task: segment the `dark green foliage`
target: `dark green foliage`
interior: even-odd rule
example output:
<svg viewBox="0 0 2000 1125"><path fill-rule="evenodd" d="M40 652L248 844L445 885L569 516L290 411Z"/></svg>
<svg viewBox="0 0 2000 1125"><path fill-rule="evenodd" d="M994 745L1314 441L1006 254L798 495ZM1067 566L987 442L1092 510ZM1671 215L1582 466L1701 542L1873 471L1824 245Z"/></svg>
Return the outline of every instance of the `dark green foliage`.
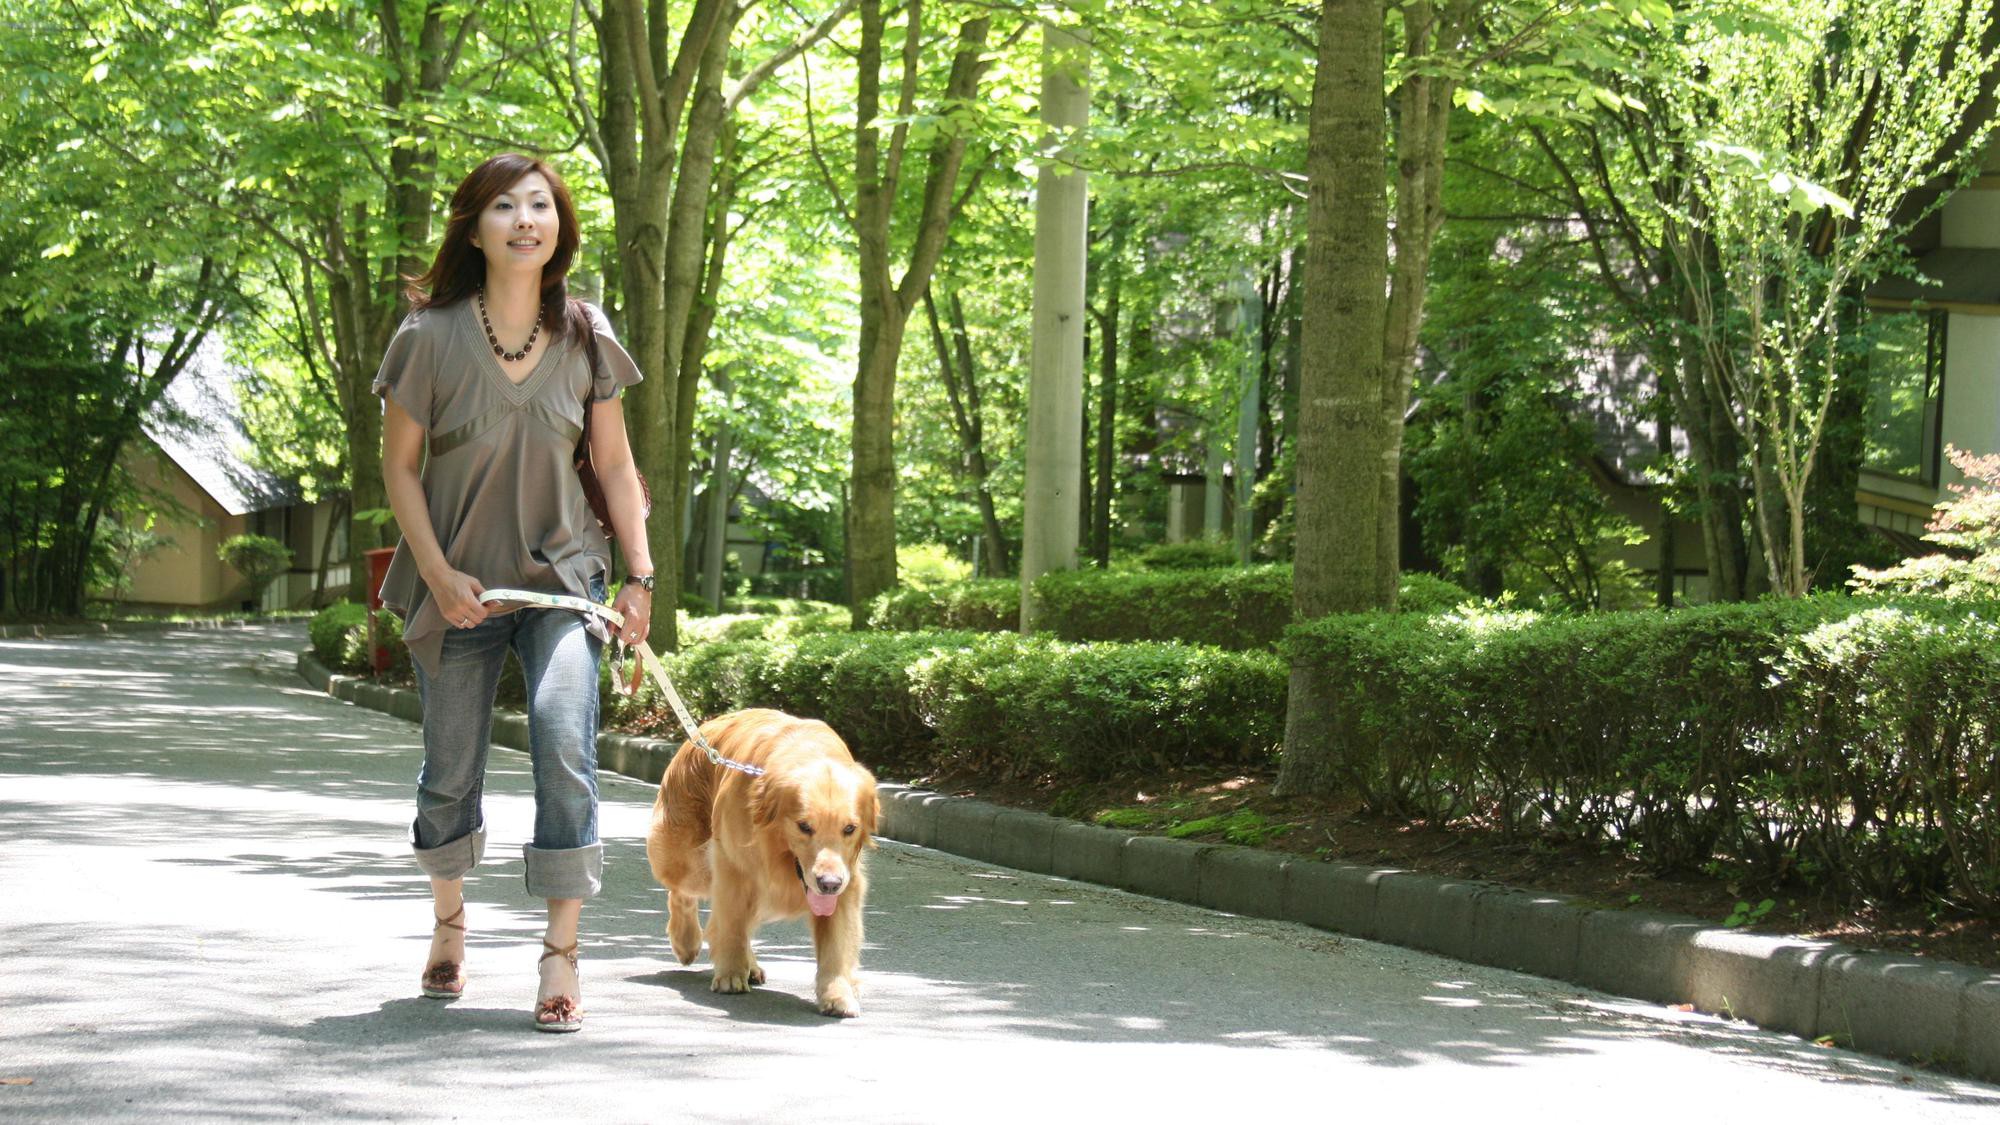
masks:
<svg viewBox="0 0 2000 1125"><path fill-rule="evenodd" d="M1430 614L1448 611L1478 599L1476 594L1442 577L1418 571L1405 571L1400 575L1397 608L1400 612L1410 614Z"/></svg>
<svg viewBox="0 0 2000 1125"><path fill-rule="evenodd" d="M914 671L916 694L938 732L938 755L948 763L1018 775L1052 775L1089 779L1132 769L1272 761L1281 737L1286 668L1272 656L1173 644L1069 644L1040 636L1028 637L985 635L966 647L940 654Z"/></svg>
<svg viewBox="0 0 2000 1125"><path fill-rule="evenodd" d="M1233 545L1223 540L1205 539L1180 543L1155 545L1140 553L1136 560L1139 568L1156 571L1223 568L1237 566L1237 561Z"/></svg>
<svg viewBox="0 0 2000 1125"><path fill-rule="evenodd" d="M1524 613L1421 616L1373 614L1322 619L1292 629L1285 651L1334 685L1341 760L1320 775L1380 809L1441 823L1470 816L1510 832L1548 833L1630 847L1660 869L1685 868L1719 858L1741 862L1771 882L1794 877L1852 895L1919 894L2000 913L2000 743L1988 718L2000 708L2000 608L1948 609L1938 603L1816 599L1549 618Z"/></svg>
<svg viewBox="0 0 2000 1125"><path fill-rule="evenodd" d="M1041 637L937 631L813 635L788 643L752 641L697 646L673 658L671 671L690 708L705 716L743 707L772 707L829 721L864 761L876 766L966 766L1024 775L1052 774L1087 779L1124 769L1269 760L1281 735L1286 668L1275 657L1176 645L1072 645Z"/></svg>
<svg viewBox="0 0 2000 1125"><path fill-rule="evenodd" d="M824 633L783 642L741 641L695 646L669 659L669 669L689 708L702 718L745 707L772 707L802 716L824 719L837 730L861 759L876 765L921 759L933 735L911 694L910 667L942 649L967 643L970 633Z"/></svg>
<svg viewBox="0 0 2000 1125"><path fill-rule="evenodd" d="M330 669L342 670L349 632L357 631L365 636L367 613L366 607L351 602L341 601L328 606L310 619L308 629L312 652L321 663Z"/></svg>
<svg viewBox="0 0 2000 1125"><path fill-rule="evenodd" d="M723 612L727 614L749 614L793 616L826 613L844 609L834 603L789 597L753 595L724 598Z"/></svg>
<svg viewBox="0 0 2000 1125"><path fill-rule="evenodd" d="M1289 565L1269 564L1251 567L1111 572L1088 570L1050 572L1037 580L1033 589L1043 608L1043 621L1061 640L1182 641L1231 649L1267 648L1276 642L1291 618L1292 576Z"/></svg>
<svg viewBox="0 0 2000 1125"><path fill-rule="evenodd" d="M367 608L354 603L342 601L327 607L312 617L307 627L314 656L329 669L338 672L367 674L371 671L368 651ZM393 654L392 672L408 673L411 658L402 643L402 621L387 609L376 611L378 638Z"/></svg>
<svg viewBox="0 0 2000 1125"><path fill-rule="evenodd" d="M983 631L1016 631L1019 627L1020 585L1017 579L975 579L927 589L897 587L878 596L870 609L869 623L870 629L903 630L938 628Z"/></svg>
<svg viewBox="0 0 2000 1125"><path fill-rule="evenodd" d="M1146 571L1104 571L1092 569L1050 572L1036 581L1034 591L1042 606L1044 625L1060 639L1076 641L1178 641L1237 650L1273 648L1290 621L1292 572L1288 563L1257 566ZM879 597L869 619L872 628L899 630L934 628L1009 631L1018 629L1018 584L1013 580L976 580L927 591L893 590ZM1413 572L1403 575L1399 597L1402 610L1414 613L1439 612L1475 599L1473 594L1436 576Z"/></svg>

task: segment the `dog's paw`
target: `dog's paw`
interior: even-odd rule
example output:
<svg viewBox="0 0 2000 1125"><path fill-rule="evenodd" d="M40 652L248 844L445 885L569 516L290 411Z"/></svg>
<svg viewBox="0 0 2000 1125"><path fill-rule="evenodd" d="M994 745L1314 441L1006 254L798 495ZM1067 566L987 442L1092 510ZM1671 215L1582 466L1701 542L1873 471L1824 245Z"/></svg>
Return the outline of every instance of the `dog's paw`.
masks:
<svg viewBox="0 0 2000 1125"><path fill-rule="evenodd" d="M729 972L717 971L712 978L711 987L712 992L724 994L740 994L748 992L753 982L751 972Z"/></svg>
<svg viewBox="0 0 2000 1125"><path fill-rule="evenodd" d="M753 964L747 976L749 983L754 986L763 986L767 980L767 974L760 964Z"/></svg>
<svg viewBox="0 0 2000 1125"><path fill-rule="evenodd" d="M672 949L680 964L685 965L692 963L700 951L702 938L699 927L690 927L692 932L676 928L673 922L669 922L668 935Z"/></svg>
<svg viewBox="0 0 2000 1125"><path fill-rule="evenodd" d="M838 981L824 990L818 1000L818 1011L824 1015L843 1018L857 1017L860 1013L860 1006L856 990L850 981Z"/></svg>

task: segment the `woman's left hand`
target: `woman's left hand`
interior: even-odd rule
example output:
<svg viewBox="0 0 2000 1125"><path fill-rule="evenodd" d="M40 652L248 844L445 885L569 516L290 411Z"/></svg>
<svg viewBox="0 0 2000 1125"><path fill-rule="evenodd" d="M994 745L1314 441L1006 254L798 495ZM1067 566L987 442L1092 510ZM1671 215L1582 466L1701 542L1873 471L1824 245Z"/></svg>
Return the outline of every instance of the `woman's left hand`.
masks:
<svg viewBox="0 0 2000 1125"><path fill-rule="evenodd" d="M621 587L612 607L623 615L625 623L618 635L620 640L629 645L635 645L644 641L649 630L652 605L652 594L636 584L628 583Z"/></svg>

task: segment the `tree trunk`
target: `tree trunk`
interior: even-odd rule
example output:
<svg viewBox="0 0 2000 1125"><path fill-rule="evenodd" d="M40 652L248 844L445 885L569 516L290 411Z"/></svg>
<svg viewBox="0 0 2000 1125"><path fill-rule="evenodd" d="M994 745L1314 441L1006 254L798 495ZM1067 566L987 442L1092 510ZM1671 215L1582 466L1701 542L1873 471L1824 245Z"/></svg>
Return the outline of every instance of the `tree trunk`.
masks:
<svg viewBox="0 0 2000 1125"><path fill-rule="evenodd" d="M1444 216L1440 191L1455 81L1413 70L1394 93L1396 202L1392 283L1384 330L1384 385L1381 406L1388 449L1377 472L1381 496L1376 516L1382 525L1375 539L1379 596L1384 604L1393 606L1399 582L1401 529L1401 449L1427 289L1428 267L1436 235ZM1405 59L1448 56L1460 50L1479 0L1450 0L1442 8L1431 0L1414 0L1403 8Z"/></svg>
<svg viewBox="0 0 2000 1125"><path fill-rule="evenodd" d="M988 575L1002 578L1011 572L1010 551L997 517L990 486L990 470L985 454L983 440L983 416L978 374L970 348L962 306L955 290L948 294L954 346L948 346L929 290L925 294L925 306L966 469L973 483L976 502L981 514Z"/></svg>
<svg viewBox="0 0 2000 1125"><path fill-rule="evenodd" d="M730 428L726 416L717 424L708 492L704 548L702 596L717 613L721 613L723 601L722 578L726 555L728 518L732 488L730 469L731 445ZM727 374L718 371L715 381L727 397L731 390Z"/></svg>
<svg viewBox="0 0 2000 1125"><path fill-rule="evenodd" d="M1040 166L1036 190L1031 359L1024 493L1020 628L1023 635L1034 631L1039 617L1031 586L1041 574L1075 567L1078 542L1077 501L1070 493L1083 473L1083 342L1088 200L1085 173L1059 164L1080 146L1088 121L1088 56L1085 41L1068 28L1043 24L1041 102L1044 150L1059 145L1058 155Z"/></svg>
<svg viewBox="0 0 2000 1125"><path fill-rule="evenodd" d="M694 310L705 285L704 264L714 238L715 179L726 117L723 88L739 6L732 2L724 5L701 61L674 188L668 228L665 316L672 337L669 370L675 372L674 494L685 494L692 465L694 421L704 364L698 352L705 354L710 316L702 319L699 339L691 330L696 324ZM726 224L727 199L721 200Z"/></svg>
<svg viewBox="0 0 2000 1125"><path fill-rule="evenodd" d="M846 528L850 607L854 626L865 627L871 600L896 584L893 434L895 376L907 320L928 284L958 205L953 200L967 139L963 130L941 132L928 151L925 180L908 267L898 281L890 277L890 233L917 82L922 40L922 0L909 0L898 117L886 155L880 147L881 75L883 24L880 0L862 0L856 121L856 197L852 216L858 243L861 321L851 441L852 494ZM970 99L990 62L982 61L990 20L980 17L962 24L943 104L958 104Z"/></svg>
<svg viewBox="0 0 2000 1125"><path fill-rule="evenodd" d="M697 263L704 224L677 229L670 244L683 110L713 38L735 7L730 0L695 0L676 49L670 54L666 6L631 0L607 0L599 21L604 109L599 139L612 201L622 298L623 342L645 377L625 398L626 419L638 467L652 486L653 508L647 525L659 589L669 594L654 599L649 633L657 647L676 648L678 595L681 585L684 470L678 444L679 382L687 306L683 291L670 311L668 282L688 253L684 238L693 238ZM705 199L707 167L692 168L682 160L679 173L703 176L701 199Z"/></svg>
<svg viewBox="0 0 2000 1125"><path fill-rule="evenodd" d="M1386 206L1381 171L1385 154L1383 0L1322 0L1308 146L1308 247L1304 275L1304 314L1309 324L1303 343L1297 461L1297 523L1293 596L1294 616L1301 619L1388 606L1379 577L1382 529L1380 478L1394 447L1383 430L1387 264ZM1350 770L1341 759L1329 702L1335 689L1305 663L1292 666L1279 791L1290 794L1328 791Z"/></svg>
<svg viewBox="0 0 2000 1125"><path fill-rule="evenodd" d="M1101 311L1096 318L1098 327L1099 389L1097 408L1096 489L1091 520L1090 552L1098 567L1109 568L1112 500L1115 487L1116 449L1116 419L1119 372L1120 322L1124 267L1123 260L1127 214L1123 207L1111 212L1112 227L1105 274L1105 285Z"/></svg>

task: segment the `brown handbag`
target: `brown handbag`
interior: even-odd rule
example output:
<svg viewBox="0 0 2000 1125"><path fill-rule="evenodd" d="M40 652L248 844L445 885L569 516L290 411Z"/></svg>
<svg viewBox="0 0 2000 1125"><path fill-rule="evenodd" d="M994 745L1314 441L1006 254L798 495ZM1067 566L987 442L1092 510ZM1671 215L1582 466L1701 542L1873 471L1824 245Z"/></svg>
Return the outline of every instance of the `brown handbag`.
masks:
<svg viewBox="0 0 2000 1125"><path fill-rule="evenodd" d="M592 463L590 449L590 422L593 411L595 385L600 363L594 330L585 342L590 378L584 397L582 433L575 448L573 461L587 501L607 540L615 538L606 495ZM635 468L642 494L642 514L649 514L651 506L649 484Z"/></svg>

